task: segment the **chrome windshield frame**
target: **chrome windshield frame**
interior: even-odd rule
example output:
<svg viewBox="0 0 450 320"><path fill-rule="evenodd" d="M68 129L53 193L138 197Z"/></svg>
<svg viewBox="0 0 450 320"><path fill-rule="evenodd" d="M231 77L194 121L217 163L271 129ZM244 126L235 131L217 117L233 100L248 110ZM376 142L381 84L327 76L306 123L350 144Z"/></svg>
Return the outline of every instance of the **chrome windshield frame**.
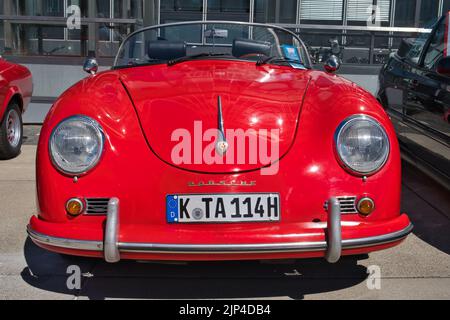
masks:
<svg viewBox="0 0 450 320"><path fill-rule="evenodd" d="M222 24L237 25L253 27L262 27L270 29L270 28L286 32L296 39L299 43L304 51L306 55L304 63L303 63L306 68L312 68L312 63L306 46L300 37L295 33L285 28L275 25L271 24L255 23L236 21L216 20L210 20L206 21L200 20L198 21L190 21L178 22L163 24L156 25L142 28L131 33L124 39L120 45L116 56L114 60L113 68L121 68L117 64L120 55L123 50L124 46L128 41L132 37L142 32L145 32L150 30L159 29L166 27L170 27L190 25Z"/></svg>

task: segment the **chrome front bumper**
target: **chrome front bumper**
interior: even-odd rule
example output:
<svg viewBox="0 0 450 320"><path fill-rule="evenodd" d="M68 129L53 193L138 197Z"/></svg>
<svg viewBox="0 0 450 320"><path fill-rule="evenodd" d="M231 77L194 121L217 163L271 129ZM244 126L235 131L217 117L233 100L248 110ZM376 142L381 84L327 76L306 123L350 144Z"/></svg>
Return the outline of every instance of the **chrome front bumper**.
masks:
<svg viewBox="0 0 450 320"><path fill-rule="evenodd" d="M265 253L306 252L325 251L325 257L328 262L335 263L340 259L343 250L355 249L392 243L404 239L413 229L412 223L406 228L397 232L371 237L342 240L341 225L341 216L339 202L335 197L328 202L328 223L326 235L326 241L318 242L279 243L257 244L204 245L174 244L140 243L126 243L118 241L119 229L119 212L120 202L116 197L109 201L104 241L88 241L57 238L38 233L28 227L28 234L33 241L40 244L66 249L74 250L102 252L106 261L110 263L116 263L120 261L120 253L142 253L183 254L244 254Z"/></svg>

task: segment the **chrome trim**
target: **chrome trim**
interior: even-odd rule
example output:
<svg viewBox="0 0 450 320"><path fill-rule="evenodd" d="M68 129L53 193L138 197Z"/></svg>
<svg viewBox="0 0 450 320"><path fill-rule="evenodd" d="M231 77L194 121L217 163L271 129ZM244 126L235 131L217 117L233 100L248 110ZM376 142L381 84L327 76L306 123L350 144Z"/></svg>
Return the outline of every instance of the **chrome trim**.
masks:
<svg viewBox="0 0 450 320"><path fill-rule="evenodd" d="M22 122L21 117L18 112L14 109L10 109L5 118L6 120L6 137L10 147L13 148L17 148L20 144L22 140L23 131L22 126Z"/></svg>
<svg viewBox="0 0 450 320"><path fill-rule="evenodd" d="M135 35L142 32L155 29L159 29L163 27L168 27L188 25L198 24L202 25L211 24L222 24L243 25L251 27L262 27L275 29L283 31L291 35L295 39L297 40L306 54L305 58L308 69L312 66L311 60L306 46L301 38L295 33L281 26L272 24L255 23L236 21L210 20L205 21L199 20L197 21L186 21L155 25L142 28L131 33L124 39L118 49L117 54L114 60L113 66L117 68L117 63L119 59L119 56L128 40Z"/></svg>
<svg viewBox="0 0 450 320"><path fill-rule="evenodd" d="M327 242L321 242L274 243L268 244L249 244L227 245L186 245L166 244L144 243L128 243L118 242L119 252L136 253L156 253L173 254L177 253L186 254L230 254L253 253L272 253L295 252L324 251L327 247ZM66 239L47 236L34 231L28 226L28 234L33 241L46 245L75 250L103 251L103 243L98 241L90 241ZM347 250L386 244L401 240L407 237L413 229L413 225L411 224L406 228L396 232L384 235L364 238L342 240L342 249Z"/></svg>
<svg viewBox="0 0 450 320"><path fill-rule="evenodd" d="M226 139L224 125L222 102L221 96L218 96L218 135L217 139L216 148L217 153L221 156L224 156L228 150L229 149L229 145Z"/></svg>
<svg viewBox="0 0 450 320"><path fill-rule="evenodd" d="M119 249L121 252L134 253L191 254L240 254L247 253L251 254L260 253L274 253L324 251L327 249L327 244L324 240L323 242L308 242L286 243L256 244L220 245L188 245L166 244L136 243L119 243ZM413 229L413 225L411 224L406 228L397 232L379 236L364 238L350 239L342 241L342 250L348 250L386 244L401 240L407 237Z"/></svg>
<svg viewBox="0 0 450 320"><path fill-rule="evenodd" d="M322 29L327 30L350 31L358 31L381 32L391 32L414 33L431 33L433 29L427 28L403 27L388 27L362 26L337 25L304 24L290 24L280 23L276 25L278 26L290 29L303 29L302 31L306 30L304 29L318 30Z"/></svg>
<svg viewBox="0 0 450 320"><path fill-rule="evenodd" d="M402 230L393 233L377 236L364 238L360 238L343 240L343 249L354 249L366 247L370 246L388 244L405 238L413 231L414 227L412 223L409 226Z"/></svg>
<svg viewBox="0 0 450 320"><path fill-rule="evenodd" d="M384 167L388 160L390 156L391 152L391 143L388 135L385 128L374 118L368 115L364 114L356 114L345 119L338 127L335 133L334 140L334 145L339 163L348 171L352 173L361 177L365 177L376 174L378 172ZM368 121L379 127L384 134L388 147L388 151L384 160L382 164L376 169L372 171L368 172L360 172L354 169L347 164L340 153L338 149L338 142L343 130L351 123L359 120L363 120Z"/></svg>
<svg viewBox="0 0 450 320"><path fill-rule="evenodd" d="M83 66L83 70L87 73L91 75L94 75L98 72L99 66L97 59L91 57L91 58L86 59L86 60Z"/></svg>
<svg viewBox="0 0 450 320"><path fill-rule="evenodd" d="M356 207L357 203L357 196L340 196L336 197L339 202L340 206L341 215L348 215L357 214L359 213ZM328 210L329 204L328 206L329 201L327 200L324 204L324 208L327 212Z"/></svg>
<svg viewBox="0 0 450 320"><path fill-rule="evenodd" d="M103 197L105 198L85 198L86 206L85 215L92 216L103 216L107 215L108 209L108 204L111 198L107 197Z"/></svg>
<svg viewBox="0 0 450 320"><path fill-rule="evenodd" d="M78 250L93 251L103 251L103 242L99 241L91 241L70 239L54 237L46 235L36 232L29 226L27 227L27 232L30 238L35 242L39 244L51 246L66 249Z"/></svg>
<svg viewBox="0 0 450 320"><path fill-rule="evenodd" d="M101 159L103 155L104 147L105 135L103 129L97 121L87 116L83 115L75 115L64 119L57 124L53 129L50 136L48 146L48 150L51 161L55 168L64 174L72 177L84 175L97 166ZM52 146L55 133L60 126L65 123L71 121L81 121L92 125L97 132L100 139L100 146L98 154L94 162L87 168L80 172L70 172L65 170L58 165L54 159L52 150Z"/></svg>
<svg viewBox="0 0 450 320"><path fill-rule="evenodd" d="M337 198L331 198L329 202L327 226L327 248L325 258L330 263L335 263L339 261L342 253L342 236L340 204Z"/></svg>
<svg viewBox="0 0 450 320"><path fill-rule="evenodd" d="M113 197L108 204L108 210L105 230L104 249L104 257L106 262L111 263L116 263L120 261L120 254L118 246L119 226L119 199Z"/></svg>
<svg viewBox="0 0 450 320"><path fill-rule="evenodd" d="M220 245L189 245L167 244L128 243L119 243L119 248L121 252L136 253L150 253L195 254L223 254L266 253L289 252L323 251L327 245L325 241L323 242L309 242L287 243L255 244Z"/></svg>

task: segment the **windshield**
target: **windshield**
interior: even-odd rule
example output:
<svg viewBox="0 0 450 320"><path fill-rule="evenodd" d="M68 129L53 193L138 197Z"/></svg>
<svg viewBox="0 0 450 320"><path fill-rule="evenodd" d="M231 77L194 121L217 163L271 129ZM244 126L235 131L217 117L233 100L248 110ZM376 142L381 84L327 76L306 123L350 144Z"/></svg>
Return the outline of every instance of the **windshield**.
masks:
<svg viewBox="0 0 450 320"><path fill-rule="evenodd" d="M114 64L115 68L167 63L171 65L196 59L228 59L254 61L260 63L287 64L294 68L310 68L310 60L306 49L300 38L293 33L280 27L266 25L235 22L224 22L210 21L208 22L189 22L169 24L145 28L129 35L120 48Z"/></svg>

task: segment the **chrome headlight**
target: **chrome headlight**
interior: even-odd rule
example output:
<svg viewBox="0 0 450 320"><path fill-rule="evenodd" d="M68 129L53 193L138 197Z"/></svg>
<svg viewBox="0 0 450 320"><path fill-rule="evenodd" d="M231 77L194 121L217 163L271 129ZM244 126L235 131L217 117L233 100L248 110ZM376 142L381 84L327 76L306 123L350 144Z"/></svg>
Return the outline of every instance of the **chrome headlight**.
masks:
<svg viewBox="0 0 450 320"><path fill-rule="evenodd" d="M337 129L335 140L337 152L342 163L354 173L361 175L367 175L372 174L380 170L386 162L390 153L390 142L385 130L376 120L368 116L362 115L356 115L345 120Z"/></svg>
<svg viewBox="0 0 450 320"><path fill-rule="evenodd" d="M82 174L87 172L97 165L103 152L104 140L103 130L95 120L84 116L75 116L64 120L55 128L50 138L49 149L52 161L56 167L64 173L71 175L75 175Z"/></svg>

